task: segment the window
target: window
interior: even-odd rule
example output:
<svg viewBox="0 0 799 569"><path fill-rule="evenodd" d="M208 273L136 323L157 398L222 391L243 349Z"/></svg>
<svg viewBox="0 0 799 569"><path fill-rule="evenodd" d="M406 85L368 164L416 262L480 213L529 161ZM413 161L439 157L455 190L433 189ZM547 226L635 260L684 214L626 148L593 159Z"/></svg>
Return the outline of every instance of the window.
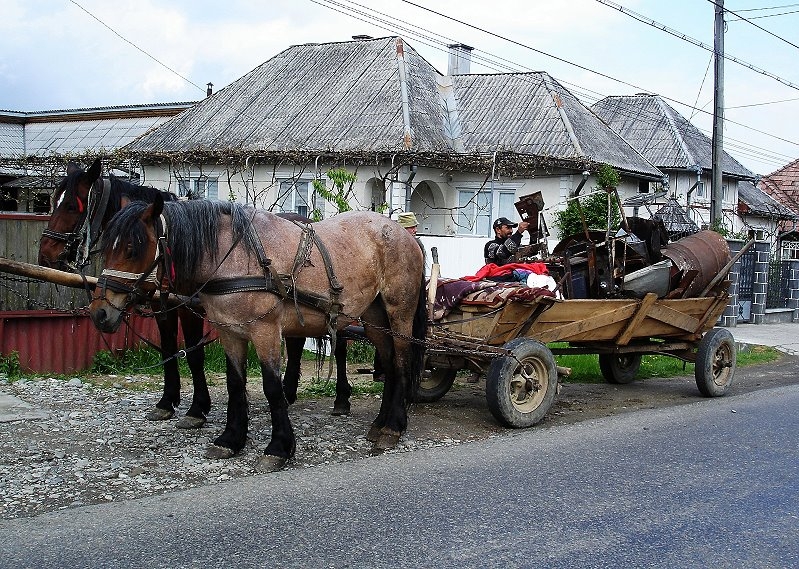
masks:
<svg viewBox="0 0 799 569"><path fill-rule="evenodd" d="M493 203L491 199L492 191L486 190L458 189L458 205L457 234L462 235L470 235L492 237L493 233L491 226L493 219L502 216L514 220L519 217L514 205L516 200L514 191L495 191Z"/></svg>
<svg viewBox="0 0 799 569"><path fill-rule="evenodd" d="M34 213L50 213L50 193L38 193L33 196L32 203L32 208Z"/></svg>
<svg viewBox="0 0 799 569"><path fill-rule="evenodd" d="M704 182L699 181L696 187L696 197L701 198L705 198L705 187Z"/></svg>
<svg viewBox="0 0 799 569"><path fill-rule="evenodd" d="M179 197L188 197L191 199L203 198L212 199L219 199L218 192L218 177L197 176L197 177L182 178L178 180Z"/></svg>
<svg viewBox="0 0 799 569"><path fill-rule="evenodd" d="M305 217L316 219L321 219L324 215L324 207L323 205L317 209L317 201L312 182L308 180L285 180L280 182L280 187L277 201L277 205L281 212L294 212ZM323 185L325 181L320 181Z"/></svg>

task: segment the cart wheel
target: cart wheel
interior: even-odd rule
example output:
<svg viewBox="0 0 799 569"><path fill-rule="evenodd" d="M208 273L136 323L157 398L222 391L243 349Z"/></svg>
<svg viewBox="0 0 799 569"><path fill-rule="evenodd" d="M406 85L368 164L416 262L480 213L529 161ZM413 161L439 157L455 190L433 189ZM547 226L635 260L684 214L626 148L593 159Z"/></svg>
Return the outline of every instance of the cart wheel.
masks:
<svg viewBox="0 0 799 569"><path fill-rule="evenodd" d="M447 393L452 386L458 370L449 368L434 368L432 370L425 370L419 386L416 390L414 396L413 401L417 403L429 403L437 401Z"/></svg>
<svg viewBox="0 0 799 569"><path fill-rule="evenodd" d="M615 384L626 384L631 382L635 379L640 367L642 356L639 354L599 354L599 365L602 375L608 383Z"/></svg>
<svg viewBox="0 0 799 569"><path fill-rule="evenodd" d="M699 344L695 369L695 377L697 386L702 395L706 397L716 397L724 395L726 391L732 383L736 367L737 353L733 335L725 328L713 328L705 334Z"/></svg>
<svg viewBox="0 0 799 569"><path fill-rule="evenodd" d="M532 426L541 421L552 404L557 390L558 378L554 356L545 345L537 341L525 338L517 338L507 343L502 347L512 351L513 355L495 358L491 363L486 376L486 396L489 409L496 419L505 426L520 428Z"/></svg>

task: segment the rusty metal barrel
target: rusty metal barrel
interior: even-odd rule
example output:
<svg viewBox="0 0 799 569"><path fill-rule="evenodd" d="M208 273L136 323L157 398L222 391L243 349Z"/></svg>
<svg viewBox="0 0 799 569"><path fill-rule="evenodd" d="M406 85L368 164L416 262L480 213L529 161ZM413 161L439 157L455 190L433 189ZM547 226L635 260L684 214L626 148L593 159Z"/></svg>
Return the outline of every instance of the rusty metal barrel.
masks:
<svg viewBox="0 0 799 569"><path fill-rule="evenodd" d="M705 230L681 239L664 247L661 251L663 255L671 260L677 268L685 272L697 269L698 273L688 288L686 296L691 297L697 296L728 263L732 259L728 243L719 233L709 230Z"/></svg>

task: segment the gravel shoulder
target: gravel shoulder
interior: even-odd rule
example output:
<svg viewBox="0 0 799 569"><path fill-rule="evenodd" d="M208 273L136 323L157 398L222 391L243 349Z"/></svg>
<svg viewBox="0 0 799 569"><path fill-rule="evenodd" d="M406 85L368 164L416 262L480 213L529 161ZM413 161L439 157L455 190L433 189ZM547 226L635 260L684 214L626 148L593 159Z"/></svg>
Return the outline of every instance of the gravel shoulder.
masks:
<svg viewBox="0 0 799 569"><path fill-rule="evenodd" d="M104 377L111 387L96 387L77 378L70 380L47 378L9 382L0 378L0 389L30 405L31 419L0 422L0 519L34 516L49 511L111 501L121 501L255 475L253 468L270 435L269 413L257 377L248 384L251 407L250 441L242 453L227 461L207 460L203 455L206 447L224 427L226 394L222 381L211 389L214 405L206 425L198 430L175 429L175 419L154 423L143 418L157 400L159 392L146 385L158 384L158 377L111 377ZM301 399L289 410L298 442L296 457L286 467L293 469L311 468L323 464L364 459L372 455L372 445L364 437L381 404L379 395L353 397L351 416L332 417L332 398ZM691 403L702 399L691 376L664 379L648 379L625 385L564 383L546 418L534 429L548 428L626 412ZM408 452L426 448L457 445L509 433L494 420L485 403L484 383L470 384L458 379L450 392L437 403L415 405L410 412L409 428L393 452ZM784 356L778 362L738 369L730 395L799 382L796 356ZM354 365L349 379L355 383L372 381L370 375L357 375ZM184 389L181 410L187 409L191 393Z"/></svg>

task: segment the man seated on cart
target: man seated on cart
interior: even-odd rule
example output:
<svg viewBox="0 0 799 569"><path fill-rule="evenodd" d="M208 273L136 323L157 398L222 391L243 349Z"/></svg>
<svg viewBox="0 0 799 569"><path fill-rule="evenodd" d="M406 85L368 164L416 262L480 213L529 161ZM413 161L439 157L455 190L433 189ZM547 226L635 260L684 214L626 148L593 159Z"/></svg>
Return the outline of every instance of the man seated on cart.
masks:
<svg viewBox="0 0 799 569"><path fill-rule="evenodd" d="M484 245L484 256L486 264L494 264L501 266L510 262L513 255L520 247L522 238L524 233L528 228L529 222L523 221L517 224L505 217L500 217L494 221L493 226L495 238ZM515 232L513 228L517 228Z"/></svg>

